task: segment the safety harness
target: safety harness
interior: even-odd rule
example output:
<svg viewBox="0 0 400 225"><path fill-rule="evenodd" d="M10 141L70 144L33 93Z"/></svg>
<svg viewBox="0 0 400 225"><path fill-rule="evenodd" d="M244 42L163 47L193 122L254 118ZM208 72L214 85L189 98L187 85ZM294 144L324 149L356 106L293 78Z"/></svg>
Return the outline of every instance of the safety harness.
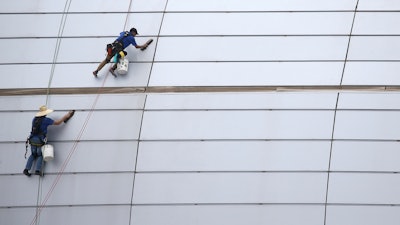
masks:
<svg viewBox="0 0 400 225"><path fill-rule="evenodd" d="M107 44L107 46L106 50L109 55L114 55L119 52L123 50L123 40L127 37L132 35L129 31L125 31L123 36L122 37L118 37L113 43L109 44Z"/></svg>
<svg viewBox="0 0 400 225"><path fill-rule="evenodd" d="M32 129L30 134L27 138L25 145L26 145L25 160L26 158L26 157L28 149L28 142L30 145L37 146L43 146L47 141L43 131L40 129L43 121L45 117L43 116L41 117L35 117L33 123Z"/></svg>

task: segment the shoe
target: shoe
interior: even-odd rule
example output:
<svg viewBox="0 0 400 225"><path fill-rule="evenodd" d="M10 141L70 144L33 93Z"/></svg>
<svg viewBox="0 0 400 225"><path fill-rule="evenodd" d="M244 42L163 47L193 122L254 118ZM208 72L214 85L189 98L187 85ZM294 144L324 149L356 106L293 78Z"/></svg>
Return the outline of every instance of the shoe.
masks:
<svg viewBox="0 0 400 225"><path fill-rule="evenodd" d="M35 171L35 175L41 175L40 171L36 170L38 171Z"/></svg>
<svg viewBox="0 0 400 225"><path fill-rule="evenodd" d="M117 76L113 69L111 68L110 67L109 71L114 77L118 77Z"/></svg>
<svg viewBox="0 0 400 225"><path fill-rule="evenodd" d="M97 78L98 71L96 69L94 72L93 70L93 75Z"/></svg>
<svg viewBox="0 0 400 225"><path fill-rule="evenodd" d="M31 176L31 175L28 170L29 169L24 169L23 174L29 177Z"/></svg>

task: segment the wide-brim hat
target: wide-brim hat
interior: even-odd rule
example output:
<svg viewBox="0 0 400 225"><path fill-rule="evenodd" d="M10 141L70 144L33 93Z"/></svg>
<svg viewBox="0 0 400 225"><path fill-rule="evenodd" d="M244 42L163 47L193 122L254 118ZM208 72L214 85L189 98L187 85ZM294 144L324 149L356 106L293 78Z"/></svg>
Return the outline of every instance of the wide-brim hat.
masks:
<svg viewBox="0 0 400 225"><path fill-rule="evenodd" d="M53 109L49 109L45 106L41 106L38 113L37 112L36 117L39 117L47 115L54 111Z"/></svg>

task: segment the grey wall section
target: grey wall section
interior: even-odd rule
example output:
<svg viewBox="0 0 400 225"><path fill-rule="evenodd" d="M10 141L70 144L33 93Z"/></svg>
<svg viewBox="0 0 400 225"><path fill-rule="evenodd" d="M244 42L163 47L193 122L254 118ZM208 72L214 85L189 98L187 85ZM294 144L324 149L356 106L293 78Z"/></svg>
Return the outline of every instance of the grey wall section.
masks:
<svg viewBox="0 0 400 225"><path fill-rule="evenodd" d="M400 133L399 68L398 22L400 3L393 1L355 0L324 1L314 0L249 1L231 0L123 0L116 2L99 0L77 1L16 1L0 3L0 23L3 30L0 35L0 73L4 76L0 86L1 91L14 90L17 94L0 95L0 211L1 225L21 224L176 225L250 224L297 225L398 225L400 209L399 141ZM40 106L45 104L56 111L49 116L58 120L70 109L77 110L74 118L66 124L50 127L48 138L55 148L55 160L45 163L45 176L26 177L21 173L24 167L25 140L30 130L31 120ZM104 48L119 32L137 26L140 35L136 39L140 44L153 37L154 42L145 52L128 46L129 73L115 78L108 73L108 65L101 71L97 79L91 74L105 55ZM48 94L29 95L39 89L49 89ZM102 93L104 87L119 93ZM67 94L53 93L62 89L70 90Z"/></svg>

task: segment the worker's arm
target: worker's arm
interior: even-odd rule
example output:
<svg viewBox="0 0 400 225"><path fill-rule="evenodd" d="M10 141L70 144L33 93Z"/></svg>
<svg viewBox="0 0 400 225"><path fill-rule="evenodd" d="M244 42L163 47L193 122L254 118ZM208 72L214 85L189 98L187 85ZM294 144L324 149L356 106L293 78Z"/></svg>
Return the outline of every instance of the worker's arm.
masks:
<svg viewBox="0 0 400 225"><path fill-rule="evenodd" d="M134 46L137 48L141 48L139 49L144 50L153 42L153 39L149 39L145 44L141 45Z"/></svg>
<svg viewBox="0 0 400 225"><path fill-rule="evenodd" d="M142 44L144 45L136 45L135 47L139 49L146 48L147 48L148 45L146 44Z"/></svg>
<svg viewBox="0 0 400 225"><path fill-rule="evenodd" d="M61 119L57 120L54 121L53 125L59 125L68 119L73 115L73 111L69 111L66 115L64 115Z"/></svg>

